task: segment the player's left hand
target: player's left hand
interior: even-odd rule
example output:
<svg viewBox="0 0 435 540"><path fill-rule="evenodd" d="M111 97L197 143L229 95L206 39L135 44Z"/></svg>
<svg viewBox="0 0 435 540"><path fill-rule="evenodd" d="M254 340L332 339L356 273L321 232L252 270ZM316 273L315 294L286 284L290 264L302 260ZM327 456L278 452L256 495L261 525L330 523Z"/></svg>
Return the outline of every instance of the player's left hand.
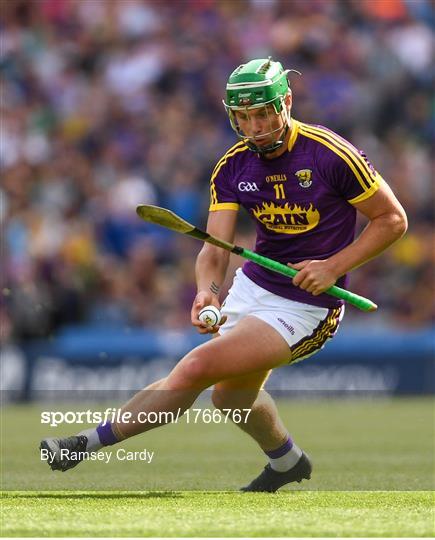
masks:
<svg viewBox="0 0 435 540"><path fill-rule="evenodd" d="M198 333L203 334L213 334L217 333L222 325L226 322L227 318L226 315L222 317L218 325L212 327L207 325L199 320L198 316L201 309L208 305L213 305L220 310L220 304L216 296L209 291L199 291L194 300L191 311L191 321L192 325L196 327Z"/></svg>
<svg viewBox="0 0 435 540"><path fill-rule="evenodd" d="M288 266L298 271L298 273L292 280L294 285L316 296L322 293L330 287L334 285L339 276L337 276L328 260L305 260L295 264L288 263Z"/></svg>

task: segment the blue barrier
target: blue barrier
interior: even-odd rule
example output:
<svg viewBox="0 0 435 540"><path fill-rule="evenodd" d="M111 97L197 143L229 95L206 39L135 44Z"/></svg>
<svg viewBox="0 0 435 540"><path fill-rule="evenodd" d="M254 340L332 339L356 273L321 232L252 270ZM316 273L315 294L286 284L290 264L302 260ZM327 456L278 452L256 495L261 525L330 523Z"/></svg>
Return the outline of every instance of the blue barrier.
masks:
<svg viewBox="0 0 435 540"><path fill-rule="evenodd" d="M431 329L410 331L403 333L388 331L367 332L367 328L360 329L350 327L338 335L321 351L307 361L275 370L268 384L270 389L298 392L346 391L377 392L396 394L435 394L434 361L435 357L434 334ZM166 361L168 369L186 353L209 338L197 334L194 329L175 331L166 331L136 328L86 327L66 327L52 340L29 343L23 348L26 360L26 370L21 396L24 400L31 398L36 388L35 381L44 369L44 359L51 358L51 368L54 362L62 363L68 371L81 368L91 369L115 370L127 365L132 369L152 363Z"/></svg>

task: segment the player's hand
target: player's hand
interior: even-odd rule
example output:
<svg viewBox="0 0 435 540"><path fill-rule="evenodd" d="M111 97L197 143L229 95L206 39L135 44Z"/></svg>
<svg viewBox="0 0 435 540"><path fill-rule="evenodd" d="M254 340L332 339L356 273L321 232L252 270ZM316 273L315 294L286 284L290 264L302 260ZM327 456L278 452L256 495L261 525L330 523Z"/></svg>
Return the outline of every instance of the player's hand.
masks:
<svg viewBox="0 0 435 540"><path fill-rule="evenodd" d="M192 325L196 327L198 332L201 334L206 334L208 333L213 334L218 332L222 324L224 324L228 317L223 316L219 324L212 327L206 325L198 319L198 315L202 308L209 305L213 305L219 309L220 309L220 304L216 296L209 291L200 291L196 296L193 303L191 311L191 319Z"/></svg>
<svg viewBox="0 0 435 540"><path fill-rule="evenodd" d="M298 271L298 273L292 280L294 285L316 296L322 293L335 284L339 276L335 272L328 260L305 260L295 264L288 263L288 266Z"/></svg>

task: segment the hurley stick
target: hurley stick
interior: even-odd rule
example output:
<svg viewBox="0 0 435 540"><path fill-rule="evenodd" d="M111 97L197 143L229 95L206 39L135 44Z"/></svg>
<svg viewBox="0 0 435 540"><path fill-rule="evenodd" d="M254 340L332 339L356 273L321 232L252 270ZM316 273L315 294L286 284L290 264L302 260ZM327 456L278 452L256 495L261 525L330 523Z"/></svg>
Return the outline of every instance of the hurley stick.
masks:
<svg viewBox="0 0 435 540"><path fill-rule="evenodd" d="M217 238L199 229L186 221L171 211L157 206L141 204L137 206L136 211L139 217L148 222L154 223L177 232L188 235L236 254L257 264L274 271L293 278L298 272L298 271L270 258L258 254L252 251ZM325 291L329 295L336 297L345 301L364 311L376 311L377 305L370 300L347 290L341 288L334 285Z"/></svg>

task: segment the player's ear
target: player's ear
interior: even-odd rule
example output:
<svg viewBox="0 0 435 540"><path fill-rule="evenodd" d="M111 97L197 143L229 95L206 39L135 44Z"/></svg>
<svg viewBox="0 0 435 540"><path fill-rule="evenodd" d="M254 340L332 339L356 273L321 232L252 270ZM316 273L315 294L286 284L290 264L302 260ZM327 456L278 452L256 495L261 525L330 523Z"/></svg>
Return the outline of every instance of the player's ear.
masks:
<svg viewBox="0 0 435 540"><path fill-rule="evenodd" d="M289 88L289 92L286 94L285 99L285 104L290 110L292 106L292 93L290 89Z"/></svg>

